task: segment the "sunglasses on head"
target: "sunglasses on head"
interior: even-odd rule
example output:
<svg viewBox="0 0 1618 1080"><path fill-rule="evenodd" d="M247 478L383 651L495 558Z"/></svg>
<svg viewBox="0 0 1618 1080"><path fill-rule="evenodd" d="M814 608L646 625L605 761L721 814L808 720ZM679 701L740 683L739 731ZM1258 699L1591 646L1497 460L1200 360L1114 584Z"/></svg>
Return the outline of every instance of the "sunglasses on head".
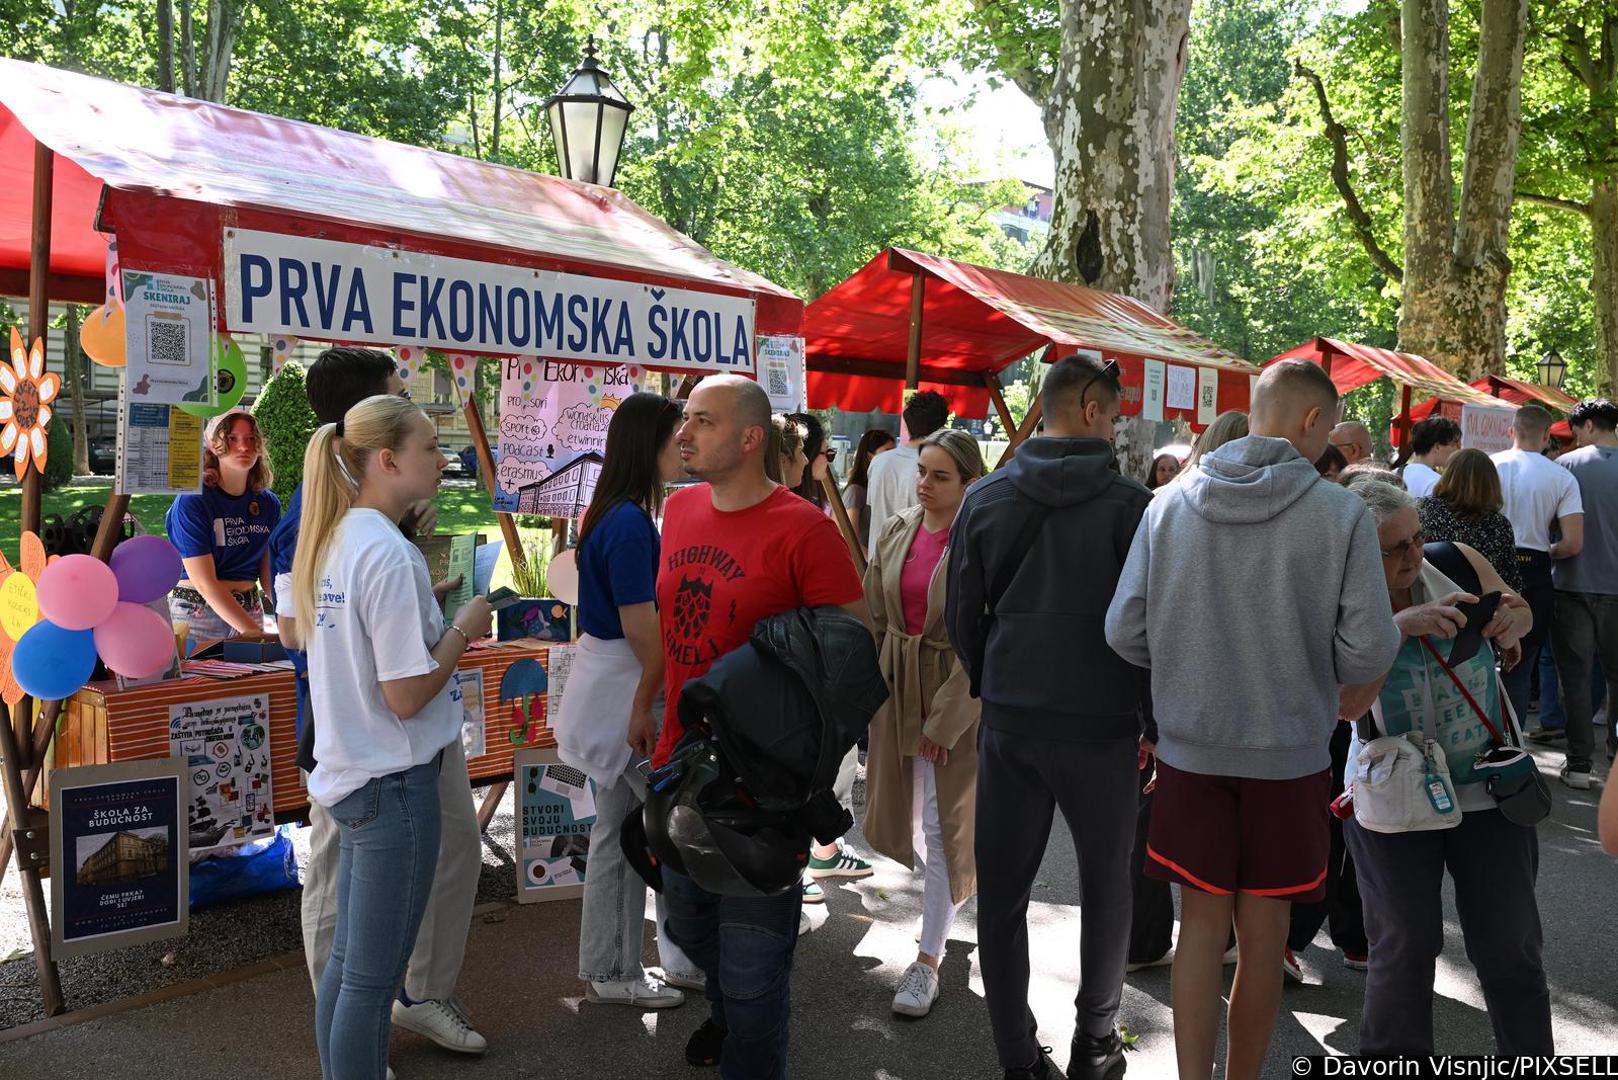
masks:
<svg viewBox="0 0 1618 1080"><path fill-rule="evenodd" d="M1116 359L1110 359L1084 384L1078 400L1081 406L1085 404L1088 391L1097 380L1105 378L1116 386L1120 376L1120 369Z"/></svg>

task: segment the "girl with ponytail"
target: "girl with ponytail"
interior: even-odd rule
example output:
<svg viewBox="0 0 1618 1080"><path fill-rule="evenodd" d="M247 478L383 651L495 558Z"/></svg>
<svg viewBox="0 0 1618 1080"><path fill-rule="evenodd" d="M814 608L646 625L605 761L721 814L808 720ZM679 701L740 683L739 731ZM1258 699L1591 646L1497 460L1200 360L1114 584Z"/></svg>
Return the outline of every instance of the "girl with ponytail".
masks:
<svg viewBox="0 0 1618 1080"><path fill-rule="evenodd" d="M446 627L422 554L400 533L399 522L416 502L434 497L445 462L432 424L418 407L399 397L373 396L352 407L340 422L319 428L305 454L301 532L293 566L293 596L299 630L308 656L310 697L316 715L326 718L316 729L316 767L307 780L310 798L328 811L340 831L335 938L316 993L316 1035L324 1080L379 1077L385 1074L391 1007L421 923L438 857L440 830L438 775L444 748L461 735L462 707L452 676L471 640L488 635L492 619L486 599L474 596Z"/></svg>

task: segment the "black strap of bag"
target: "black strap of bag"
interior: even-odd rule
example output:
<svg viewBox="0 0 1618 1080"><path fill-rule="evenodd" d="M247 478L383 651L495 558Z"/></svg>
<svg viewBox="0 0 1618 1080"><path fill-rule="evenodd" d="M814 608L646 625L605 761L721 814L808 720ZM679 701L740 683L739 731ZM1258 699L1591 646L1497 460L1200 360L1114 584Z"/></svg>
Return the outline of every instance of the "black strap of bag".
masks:
<svg viewBox="0 0 1618 1080"><path fill-rule="evenodd" d="M979 618L979 654L976 658L969 693L974 698L980 697L980 683L988 637L995 621L997 609L1018 571L1027 558L1045 523L1050 507L1039 503L1030 503L1031 508L1024 519L1011 548L997 569L986 598L986 608Z"/></svg>

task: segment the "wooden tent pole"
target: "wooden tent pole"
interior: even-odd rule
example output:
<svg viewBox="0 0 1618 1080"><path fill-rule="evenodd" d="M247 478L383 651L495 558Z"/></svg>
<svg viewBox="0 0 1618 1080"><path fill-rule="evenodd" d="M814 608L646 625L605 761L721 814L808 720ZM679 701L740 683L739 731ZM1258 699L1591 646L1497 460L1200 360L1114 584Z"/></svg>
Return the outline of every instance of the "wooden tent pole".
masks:
<svg viewBox="0 0 1618 1080"><path fill-rule="evenodd" d="M41 719L34 725L32 762L23 779L23 790L31 794L40 782L43 771L44 756L50 744L58 717L65 704L59 700L45 703ZM4 881L14 848L14 838L9 830L0 829L0 882Z"/></svg>
<svg viewBox="0 0 1618 1080"><path fill-rule="evenodd" d="M17 759L18 745L13 733L13 717L4 713L5 706L0 703L0 754L3 758L3 780L6 791L10 835L13 847L18 849L18 865L42 1003L46 1016L56 1016L65 1010L58 969L51 952L51 930L40 875L42 860L39 855L41 848L48 849L38 835L44 831L44 821L33 821L34 815L45 816L30 807Z"/></svg>
<svg viewBox="0 0 1618 1080"><path fill-rule="evenodd" d="M686 374L674 390L673 397L677 400L687 400L699 380L699 376L692 374Z"/></svg>
<svg viewBox="0 0 1618 1080"><path fill-rule="evenodd" d="M840 530L848 546L856 568L863 578L867 567L867 561L865 551L860 542L834 483L829 474L820 480L820 484Z"/></svg>
<svg viewBox="0 0 1618 1080"><path fill-rule="evenodd" d="M921 359L925 287L926 275L917 271L913 276L910 313L910 321L905 380L905 389L914 390L918 388Z"/></svg>
<svg viewBox="0 0 1618 1080"><path fill-rule="evenodd" d="M1410 410L1412 406L1412 388L1408 383L1402 386L1401 397L1401 414L1398 420L1398 427L1401 434L1400 444L1395 461L1396 466L1402 465L1412 455L1411 438L1411 425Z"/></svg>
<svg viewBox="0 0 1618 1080"><path fill-rule="evenodd" d="M984 375L984 382L1001 423L1009 438L1018 428L1003 396L1001 385L996 374L991 372Z"/></svg>
<svg viewBox="0 0 1618 1080"><path fill-rule="evenodd" d="M463 409L479 463L492 499L498 495L498 480L486 430L475 397L475 392L469 391ZM496 512L496 516L514 568L524 568L526 558L513 516L506 512Z"/></svg>
<svg viewBox="0 0 1618 1080"><path fill-rule="evenodd" d="M28 339L23 345L30 349L34 341L46 341L49 331L49 284L53 191L54 152L42 142L35 142L30 273L29 278ZM31 460L22 480L21 528L38 533L41 525L41 473L37 461Z"/></svg>
<svg viewBox="0 0 1618 1080"><path fill-rule="evenodd" d="M1013 457L1018 446L1032 435L1042 417L1042 398L1035 397L1023 422L1012 434L1009 444L995 465L995 469L1002 467Z"/></svg>

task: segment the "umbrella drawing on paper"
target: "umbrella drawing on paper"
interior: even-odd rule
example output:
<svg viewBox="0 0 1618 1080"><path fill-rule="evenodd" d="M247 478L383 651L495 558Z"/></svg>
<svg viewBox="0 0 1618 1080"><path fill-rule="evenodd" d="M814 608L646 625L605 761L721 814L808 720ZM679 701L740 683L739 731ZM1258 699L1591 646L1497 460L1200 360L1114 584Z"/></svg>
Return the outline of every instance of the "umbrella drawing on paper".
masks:
<svg viewBox="0 0 1618 1080"><path fill-rule="evenodd" d="M513 701L512 712L513 729L509 737L513 745L521 745L526 742L531 725L543 724L544 716L542 697L548 689L547 674L536 659L521 659L509 666L501 679L499 695L501 701Z"/></svg>

